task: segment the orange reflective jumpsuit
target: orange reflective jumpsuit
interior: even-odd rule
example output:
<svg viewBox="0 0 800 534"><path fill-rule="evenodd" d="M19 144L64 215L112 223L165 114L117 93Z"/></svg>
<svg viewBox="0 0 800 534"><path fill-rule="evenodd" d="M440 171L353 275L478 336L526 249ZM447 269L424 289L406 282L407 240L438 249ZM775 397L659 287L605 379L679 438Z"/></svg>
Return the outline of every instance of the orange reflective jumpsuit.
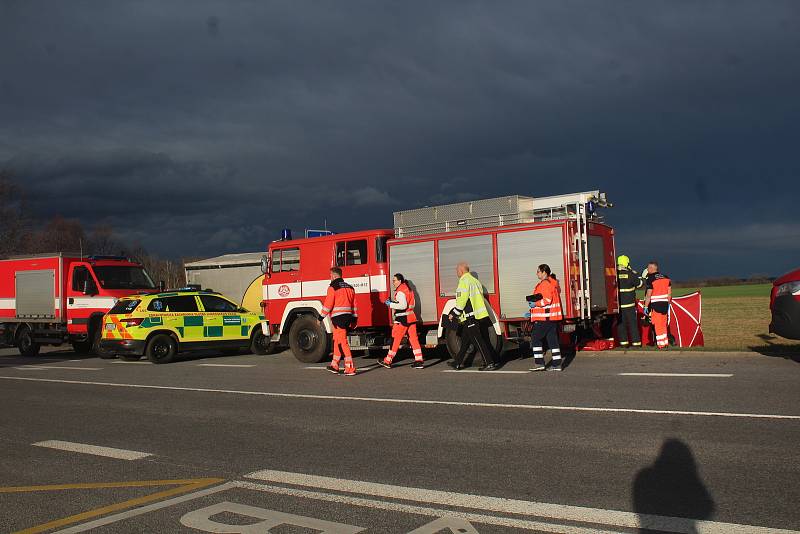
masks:
<svg viewBox="0 0 800 534"><path fill-rule="evenodd" d="M404 281L396 289L393 301L389 304L390 308L394 310L394 323L392 331L393 344L384 360L385 364L391 364L398 350L403 337L407 335L408 339L413 351L414 358L416 362L423 362L422 349L419 340L417 329L417 317L414 310L416 305L414 293Z"/></svg>
<svg viewBox="0 0 800 534"><path fill-rule="evenodd" d="M646 284L646 289L651 290L649 303L650 315L655 332L656 344L659 349L667 348L669 343L668 336L668 317L671 298L671 282L669 278L658 272L647 275Z"/></svg>
<svg viewBox="0 0 800 534"><path fill-rule="evenodd" d="M332 367L338 370L340 361L343 354L345 361L345 375L354 375L356 370L347 338L347 331L354 326L357 321L357 309L355 299L355 291L353 287L340 278L331 281L321 312L322 318L330 315L333 326L333 354Z"/></svg>

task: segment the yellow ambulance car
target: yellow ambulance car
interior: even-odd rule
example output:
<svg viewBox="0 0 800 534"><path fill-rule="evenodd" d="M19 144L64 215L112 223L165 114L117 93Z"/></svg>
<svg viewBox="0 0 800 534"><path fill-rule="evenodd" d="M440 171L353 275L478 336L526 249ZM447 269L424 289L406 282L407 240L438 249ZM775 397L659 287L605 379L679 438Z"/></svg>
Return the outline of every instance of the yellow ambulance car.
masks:
<svg viewBox="0 0 800 534"><path fill-rule="evenodd" d="M247 349L256 354L266 354L269 347L269 340L262 331L261 323L265 318L261 315L244 309L218 293L190 288L153 294L135 295L120 299L104 317L101 349L111 357L118 355L126 360L138 360L143 354L154 363L168 363L174 360L179 352L209 349L235 350Z"/></svg>

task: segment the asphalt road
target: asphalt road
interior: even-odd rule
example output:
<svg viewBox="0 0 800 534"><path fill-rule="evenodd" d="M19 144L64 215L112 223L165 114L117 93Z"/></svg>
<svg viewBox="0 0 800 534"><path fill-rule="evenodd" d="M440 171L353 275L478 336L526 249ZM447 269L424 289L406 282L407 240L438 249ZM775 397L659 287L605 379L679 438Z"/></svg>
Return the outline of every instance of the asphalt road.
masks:
<svg viewBox="0 0 800 534"><path fill-rule="evenodd" d="M531 359L509 361L499 373L455 372L435 359L423 370L410 369L408 359L391 371L375 366L373 359L356 359L361 370L356 377L333 376L320 367L299 363L289 353L267 356L196 357L165 366L81 357L65 350L50 351L34 359L22 359L11 349L0 351L0 532L371 532L425 533L448 532L751 532L800 531L800 365L793 360L741 354L581 354L562 372L527 373Z"/></svg>

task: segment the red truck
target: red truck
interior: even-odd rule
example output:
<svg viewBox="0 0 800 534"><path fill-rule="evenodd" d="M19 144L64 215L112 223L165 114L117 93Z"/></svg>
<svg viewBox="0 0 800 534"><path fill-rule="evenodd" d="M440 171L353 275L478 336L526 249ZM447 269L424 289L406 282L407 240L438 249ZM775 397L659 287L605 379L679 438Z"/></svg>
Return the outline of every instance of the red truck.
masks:
<svg viewBox="0 0 800 534"><path fill-rule="evenodd" d="M358 311L358 326L348 337L353 350L387 349L391 332L391 315L383 303L389 296L391 274L403 273L415 293L421 343L429 348L444 343L451 355L459 350L460 338L441 327L441 317L453 307L457 279L455 268L460 261L467 261L484 286L494 324L492 340L499 351L505 340L519 341L526 338L530 324L525 317L528 307L525 297L535 289L537 265L547 262L560 282L565 313L563 331L568 335L618 313L614 233L597 212L600 207L610 206L602 192L596 191L541 198L512 196L395 212L394 228L272 242L264 261L264 330L276 346L289 346L296 357L303 362L318 362L328 356L331 328L328 319L321 326L318 317L329 282L329 268L336 265L343 270L343 278L355 288Z"/></svg>
<svg viewBox="0 0 800 534"><path fill-rule="evenodd" d="M36 356L42 345L59 345L70 342L76 351L100 353L99 344L103 315L113 307L119 298L156 289L155 284L142 266L123 257L111 256L85 256L56 253L15 257L0 260L0 344L17 346L22 356Z"/></svg>

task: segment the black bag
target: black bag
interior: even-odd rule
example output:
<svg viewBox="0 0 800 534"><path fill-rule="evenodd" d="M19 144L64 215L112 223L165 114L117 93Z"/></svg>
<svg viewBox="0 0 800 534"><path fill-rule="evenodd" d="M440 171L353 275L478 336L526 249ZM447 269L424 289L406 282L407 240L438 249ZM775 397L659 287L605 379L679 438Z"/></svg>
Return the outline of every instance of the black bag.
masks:
<svg viewBox="0 0 800 534"><path fill-rule="evenodd" d="M537 293L535 294L526 296L526 301L530 302L534 302L538 300L541 300L542 296L541 294Z"/></svg>
<svg viewBox="0 0 800 534"><path fill-rule="evenodd" d="M403 326L407 326L409 325L407 316L406 315L402 315L400 316L396 316L395 318L396 322L397 322Z"/></svg>
<svg viewBox="0 0 800 534"><path fill-rule="evenodd" d="M441 323L444 329L449 330L453 330L458 331L460 324L458 320L454 319L452 315L448 314L442 316Z"/></svg>

